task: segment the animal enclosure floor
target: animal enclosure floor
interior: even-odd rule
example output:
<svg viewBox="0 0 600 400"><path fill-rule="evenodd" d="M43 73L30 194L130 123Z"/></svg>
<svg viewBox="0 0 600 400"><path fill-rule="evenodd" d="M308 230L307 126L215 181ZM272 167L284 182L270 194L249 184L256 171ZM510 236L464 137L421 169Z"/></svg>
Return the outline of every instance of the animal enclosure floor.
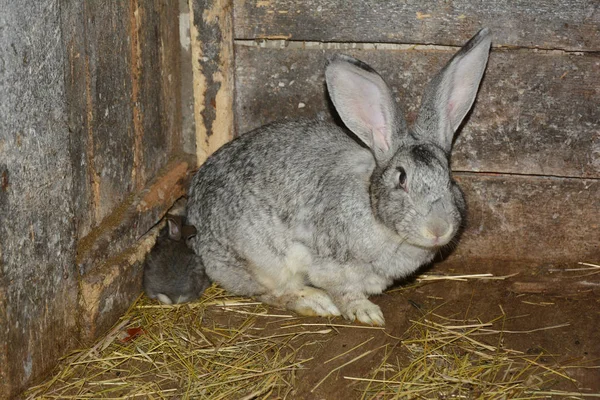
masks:
<svg viewBox="0 0 600 400"><path fill-rule="evenodd" d="M600 398L600 267L585 265L538 266L526 263L514 264L484 262L465 266L445 262L423 272L412 280L371 299L384 310L386 328L369 327L335 318L300 317L288 311L267 307L250 299L229 296L217 287L210 287L199 302L178 306L161 306L142 296L111 332L89 349L83 349L67 357L48 381L26 392L27 398L120 398L293 399L361 399L458 398L475 399ZM461 278L456 277L475 271L477 275Z"/></svg>

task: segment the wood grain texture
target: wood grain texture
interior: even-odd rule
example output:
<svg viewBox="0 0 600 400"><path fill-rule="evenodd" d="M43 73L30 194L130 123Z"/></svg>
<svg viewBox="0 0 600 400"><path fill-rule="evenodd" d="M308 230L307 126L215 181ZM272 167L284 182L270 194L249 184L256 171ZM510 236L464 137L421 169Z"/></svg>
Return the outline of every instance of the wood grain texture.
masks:
<svg viewBox="0 0 600 400"><path fill-rule="evenodd" d="M182 153L181 118L181 85L179 69L180 65L179 52L181 47L177 28L179 15L177 7L173 7L169 0L138 0L139 29L139 94L138 98L141 120L142 140L139 144L142 162L139 167L140 177L137 181L139 189L145 186L165 166L173 155Z"/></svg>
<svg viewBox="0 0 600 400"><path fill-rule="evenodd" d="M233 60L233 0L190 0L190 27L192 66L193 70L194 110L196 134L196 150L199 164L203 163L209 155L233 137L234 122L233 103L234 94Z"/></svg>
<svg viewBox="0 0 600 400"><path fill-rule="evenodd" d="M185 194L196 162L195 156L190 155L172 161L142 190L123 204L92 233L78 243L76 263L79 270L83 272L79 282L78 311L78 321L80 325L79 340L89 343L108 330L138 297L141 290L142 263L145 256L152 246L157 232L154 228L174 202Z"/></svg>
<svg viewBox="0 0 600 400"><path fill-rule="evenodd" d="M168 161L172 155L182 153L179 59L179 31L173 28L178 23L178 10L165 1L143 0L116 3L90 0L69 6L69 22L65 24L64 41L69 64L66 73L69 124L73 144L71 154L73 164L83 166L75 169L74 183L80 195L74 199L78 225L77 231L79 238L86 236L108 216L132 193L144 187Z"/></svg>
<svg viewBox="0 0 600 400"><path fill-rule="evenodd" d="M482 27L487 26L494 32L494 45L533 47L553 49L596 51L600 50L600 4L595 0L542 0L533 2L525 0L514 1L504 0L483 3L465 0L454 1L384 0L374 1L352 0L322 0L306 1L284 0L235 0L235 39L274 38L286 38L292 40L338 42L382 42L460 45Z"/></svg>
<svg viewBox="0 0 600 400"><path fill-rule="evenodd" d="M519 294L543 294L547 296L557 296L573 298L592 294L598 296L600 293L600 283L591 282L582 277L581 280L566 279L562 276L555 278L550 278L536 277L536 279L519 280L511 284L510 289L513 292Z"/></svg>
<svg viewBox="0 0 600 400"><path fill-rule="evenodd" d="M191 171L195 169L195 156L188 155L178 157L165 166L148 185L137 193L129 195L127 199L122 203L95 229L77 242L77 256L75 260L78 269L81 275L85 275L91 272L112 257L129 249L164 216L168 208L179 198L185 195L191 175Z"/></svg>
<svg viewBox="0 0 600 400"><path fill-rule="evenodd" d="M600 58L596 55L578 55L514 50L516 51L492 51L487 69L474 109L456 140L453 155L453 169L458 170L596 178L600 177L600 90ZM317 116L328 120L331 116L323 76L326 59L337 50L299 49L273 49L236 45L236 98L237 132L244 132L277 119ZM405 111L408 120L414 120L424 87L429 80L450 58L454 51L434 50L344 50L340 52L356 56L373 66L389 83L401 108Z"/></svg>
<svg viewBox="0 0 600 400"><path fill-rule="evenodd" d="M544 263L574 263L587 260L598 260L600 256L600 192L600 180L541 177L526 177L465 173L459 173L455 176L465 193L469 210L467 227L452 257L465 263L473 263L478 259L516 261L529 261L534 265L540 265Z"/></svg>
<svg viewBox="0 0 600 400"><path fill-rule="evenodd" d="M71 203L74 193L71 177L73 172L70 156L70 136L67 124L64 70L66 63L61 38L61 3L56 0L26 0L17 2L3 2L0 8L0 141L0 399L12 399L31 382L47 374L53 368L55 361L76 344L76 336L64 333L77 331L77 321L73 311L77 301L77 275L74 263L75 251L74 212Z"/></svg>
<svg viewBox="0 0 600 400"><path fill-rule="evenodd" d="M86 125L87 137L86 150L87 166L92 187L92 226L99 224L119 204L124 201L134 187L132 180L140 168L134 161L140 160L141 146L135 144L142 141L142 130L137 114L140 110L137 101L140 97L138 75L132 62L137 63L132 57L137 57L137 50L131 48L135 41L130 32L134 10L130 8L129 2L85 1L85 33L86 52L82 55L85 59L87 121ZM134 122L134 105L136 110L136 120Z"/></svg>
<svg viewBox="0 0 600 400"><path fill-rule="evenodd" d="M165 0L132 0L127 2L29 0L2 5L0 47L0 223L0 398L10 398L48 372L60 357L105 326L112 324L138 294L141 280L141 263L128 257L142 235L152 227L185 189L185 179L196 162L181 155L179 80L179 39L176 31L178 12ZM98 284L113 265L118 265L121 273L99 295L97 304L85 303L95 310L93 326L85 326L86 309L78 308L83 282ZM153 186L155 175L171 167L168 184ZM115 224L115 216L123 218Z"/></svg>
<svg viewBox="0 0 600 400"><path fill-rule="evenodd" d="M181 44L180 32L178 28L180 21L180 11L178 7L174 7L173 2L168 0L161 0L156 6L157 0L148 1L146 7L157 14L157 28L153 31L148 30L146 42L151 42L157 30L159 36L157 45L157 51L160 62L160 75L156 78L160 81L159 110L161 118L160 129L167 145L164 152L172 156L181 153L194 154L193 150L186 148L186 144L193 140L195 136L187 132L183 132L183 121L184 101L182 91L183 73L182 58L185 51ZM163 167L168 160L161 159L160 163L154 163L154 168ZM151 170L157 172L158 168ZM186 70L190 69L188 64ZM188 112L188 117L192 114Z"/></svg>

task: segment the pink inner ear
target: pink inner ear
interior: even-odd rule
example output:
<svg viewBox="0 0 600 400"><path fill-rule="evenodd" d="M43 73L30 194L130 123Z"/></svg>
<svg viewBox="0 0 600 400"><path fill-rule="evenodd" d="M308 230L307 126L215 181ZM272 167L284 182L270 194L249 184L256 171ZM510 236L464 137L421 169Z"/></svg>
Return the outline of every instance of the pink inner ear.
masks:
<svg viewBox="0 0 600 400"><path fill-rule="evenodd" d="M390 147L390 142L388 122L384 113L385 106L384 101L380 88L379 88L370 82L364 89L364 97L363 101L367 104L367 115L366 121L369 126L370 124L374 145L383 152L387 152Z"/></svg>
<svg viewBox="0 0 600 400"><path fill-rule="evenodd" d="M337 71L330 82L335 90L335 100L337 110L345 124L368 146L375 150L383 152L389 151L391 144L390 120L391 114L389 96L384 82L377 76L371 76L366 72L351 66L345 66Z"/></svg>
<svg viewBox="0 0 600 400"><path fill-rule="evenodd" d="M388 151L390 147L389 138L386 134L389 130L384 126L378 126L373 129L373 137L375 146L384 152Z"/></svg>
<svg viewBox="0 0 600 400"><path fill-rule="evenodd" d="M450 101L448 104L447 108L448 114L451 114L453 110L455 105L454 101Z"/></svg>
<svg viewBox="0 0 600 400"><path fill-rule="evenodd" d="M451 123L453 131L457 129L465 115L468 111L472 104L477 87L474 86L470 78L475 72L472 65L467 64L464 67L465 70L461 69L457 71L447 104L447 114Z"/></svg>

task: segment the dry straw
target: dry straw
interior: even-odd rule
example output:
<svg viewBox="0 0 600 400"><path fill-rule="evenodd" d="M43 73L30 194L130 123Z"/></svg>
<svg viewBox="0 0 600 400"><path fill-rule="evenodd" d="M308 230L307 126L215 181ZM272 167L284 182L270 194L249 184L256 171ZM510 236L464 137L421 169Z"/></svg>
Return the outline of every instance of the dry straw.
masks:
<svg viewBox="0 0 600 400"><path fill-rule="evenodd" d="M160 399L174 398L189 399L245 399L285 397L295 385L294 374L306 361L295 356L307 336L327 336L332 329L319 329L311 331L287 329L274 335L261 335L260 318L291 318L290 314L269 314L261 303L228 296L220 289L214 286L207 290L201 302L176 306L159 306L142 296L109 334L90 349L78 351L66 358L59 372L49 381L28 391L27 398L62 399L90 399L95 398L114 399L137 398Z"/></svg>
<svg viewBox="0 0 600 400"><path fill-rule="evenodd" d="M356 387L356 399L482 399L600 398L600 394L580 393L576 390L562 392L553 390L558 381L577 388L567 372L570 367L552 366L541 362L540 355L532 356L503 347L503 336L530 333L503 330L506 314L486 322L454 320L430 312L414 322L401 338L392 337L381 328L347 324L340 320L307 323L292 313L267 307L249 299L229 296L216 286L211 286L199 302L175 306L159 305L142 296L108 334L89 349L80 350L66 357L52 379L26 392L27 399L276 399L295 398L295 391L302 383L296 379L297 371L306 367L309 360L301 356L310 345L327 342L335 335L343 335L348 328L370 329L373 335L386 335L387 344L375 346L370 339L320 363L331 367L309 390L314 393L334 380L344 379ZM381 357L381 364L365 376L344 376L344 368L370 354ZM493 276L463 276L449 279L493 279ZM558 329L567 325L556 324L534 330ZM580 365L576 368L599 368L592 365Z"/></svg>
<svg viewBox="0 0 600 400"><path fill-rule="evenodd" d="M504 334L522 334L565 327L568 323L519 332L502 330L506 318L504 314L489 322L471 321L462 325L458 325L444 317L432 313L419 320L411 321L412 325L400 342L387 346L382 361L369 378L362 377L344 376L348 381L358 381L365 384L360 400L399 399L535 399L560 398L579 399L594 397L600 399L600 393L584 393L576 391L549 390L561 383L576 388L576 382L566 372L571 366L544 366L540 361L544 354L530 355L503 347ZM577 368L598 368L598 366L578 366ZM490 329L499 324L501 329ZM481 336L487 336L485 343Z"/></svg>

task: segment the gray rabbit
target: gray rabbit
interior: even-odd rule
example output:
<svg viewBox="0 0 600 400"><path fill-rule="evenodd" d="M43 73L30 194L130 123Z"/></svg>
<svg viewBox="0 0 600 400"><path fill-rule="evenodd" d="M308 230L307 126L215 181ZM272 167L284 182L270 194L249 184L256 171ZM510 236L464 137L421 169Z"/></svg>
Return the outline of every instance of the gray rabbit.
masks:
<svg viewBox="0 0 600 400"><path fill-rule="evenodd" d="M200 259L186 244L186 240L196 234L196 230L193 226L185 225L181 216L167 214L165 218L167 222L166 226L160 232L155 245L146 258L144 268L144 276L143 283L146 294L151 298L156 299L165 304L176 304L194 300L200 297L210 283Z"/></svg>
<svg viewBox="0 0 600 400"><path fill-rule="evenodd" d="M462 192L451 177L449 163L453 135L472 106L487 62L491 41L489 29L481 29L432 80L425 92L416 123L409 130L387 84L371 67L349 56L339 55L332 58L326 67L325 76L330 97L341 119L350 132L334 124L313 120L273 123L243 135L224 146L208 159L193 178L188 201L188 219L200 232L189 243L201 259L209 278L233 293L253 296L266 303L284 307L305 315L338 316L368 324L384 325L384 317L379 307L367 299L369 295L379 294L397 279L408 275L432 260L435 254L455 237L463 219L466 207Z"/></svg>

